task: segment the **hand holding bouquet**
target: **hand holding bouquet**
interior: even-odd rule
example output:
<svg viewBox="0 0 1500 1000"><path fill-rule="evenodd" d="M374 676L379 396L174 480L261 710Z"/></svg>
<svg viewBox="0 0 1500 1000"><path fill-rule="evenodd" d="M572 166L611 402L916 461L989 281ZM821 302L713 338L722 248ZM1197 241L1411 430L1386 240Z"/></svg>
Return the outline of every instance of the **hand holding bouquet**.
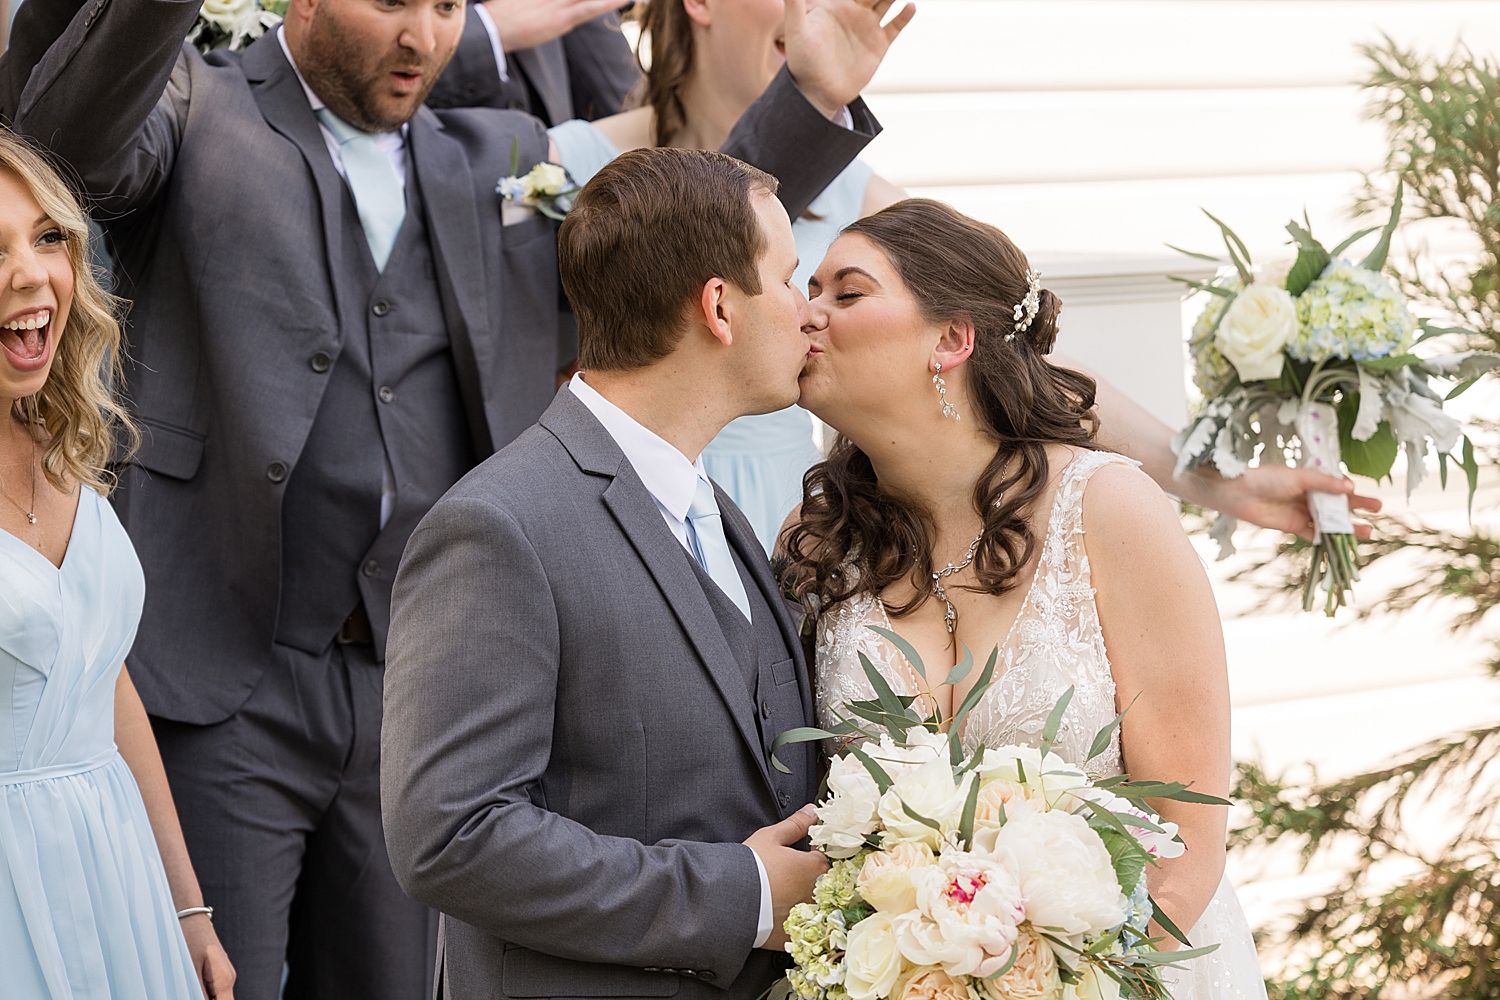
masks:
<svg viewBox="0 0 1500 1000"><path fill-rule="evenodd" d="M1296 221L1286 227L1299 249L1295 260L1257 268L1241 240L1223 223L1209 215L1222 231L1234 271L1207 283L1178 279L1214 297L1196 323L1190 339L1194 381L1206 398L1198 414L1174 440L1178 474L1211 462L1226 479L1241 476L1251 461L1277 458L1338 476L1342 469L1378 480L1389 475L1399 449L1407 451L1407 495L1424 477L1424 459L1430 442L1438 452L1444 485L1450 456L1467 472L1471 503L1479 472L1471 443L1442 405L1500 363L1500 354L1472 351L1423 359L1409 350L1435 335L1468 332L1414 321L1400 292L1382 272L1402 209L1399 187L1387 225L1357 232L1329 251ZM1310 611L1321 588L1327 615L1346 603L1357 575L1355 539L1347 501L1342 495L1314 493L1310 499L1315 530L1313 562L1304 592L1304 608ZM1353 242L1379 230L1378 244L1357 265L1339 257ZM1450 379L1458 383L1445 397L1432 388L1431 378ZM1234 522L1222 518L1213 532L1225 546ZM1449 455L1463 440L1462 456Z"/></svg>
<svg viewBox="0 0 1500 1000"><path fill-rule="evenodd" d="M912 697L896 695L864 654L859 657L877 698L847 705L849 716L831 730L799 729L781 735L775 744L830 738L844 745L831 764L827 793L809 838L832 862L815 886L813 902L794 906L785 925L795 966L787 973L792 991L803 1000L1079 1000L1168 996L1160 977L1161 967L1213 951L1213 947L1164 953L1147 931L1152 918L1187 945L1186 937L1153 904L1146 886L1146 867L1185 851L1176 829L1143 806L1148 797L1226 805L1176 783L1130 781L1126 775L1094 781L1050 751L1073 692L1063 693L1045 724L1040 747L961 748L963 721L990 687L998 648L950 720L919 716ZM921 657L894 632L874 628L897 645L925 679ZM1106 750L1123 712L1093 742L1090 758ZM974 665L967 653L943 683L961 684Z"/></svg>

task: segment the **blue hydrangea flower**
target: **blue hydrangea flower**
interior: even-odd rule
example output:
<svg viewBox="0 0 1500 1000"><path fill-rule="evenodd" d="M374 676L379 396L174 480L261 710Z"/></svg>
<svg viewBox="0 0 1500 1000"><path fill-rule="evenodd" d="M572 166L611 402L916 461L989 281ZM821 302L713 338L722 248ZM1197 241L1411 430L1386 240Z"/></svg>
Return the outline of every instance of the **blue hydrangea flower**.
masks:
<svg viewBox="0 0 1500 1000"><path fill-rule="evenodd" d="M1318 362L1333 358L1366 360L1403 352L1410 345L1415 323L1406 306L1405 298L1384 274L1350 264L1347 260L1335 260L1296 298L1298 330L1286 345L1287 352L1300 360Z"/></svg>

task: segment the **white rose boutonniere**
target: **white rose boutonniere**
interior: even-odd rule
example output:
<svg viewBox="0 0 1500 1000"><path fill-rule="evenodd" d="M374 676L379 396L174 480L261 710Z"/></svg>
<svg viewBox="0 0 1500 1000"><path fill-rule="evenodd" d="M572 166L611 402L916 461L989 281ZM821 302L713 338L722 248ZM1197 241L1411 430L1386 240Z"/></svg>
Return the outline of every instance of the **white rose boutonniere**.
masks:
<svg viewBox="0 0 1500 1000"><path fill-rule="evenodd" d="M1298 330L1296 307L1288 291L1272 284L1256 282L1241 290L1230 304L1216 334L1215 343L1221 353L1236 368L1242 382L1276 379L1281 374L1285 358L1283 347Z"/></svg>
<svg viewBox="0 0 1500 1000"><path fill-rule="evenodd" d="M205 0L193 27L185 39L205 54L216 49L241 50L256 40L267 30L281 24L288 5L288 0Z"/></svg>
<svg viewBox="0 0 1500 1000"><path fill-rule="evenodd" d="M572 207L573 199L581 188L573 183L566 170L560 165L548 162L538 163L524 175L519 175L519 137L512 143L510 175L498 180L496 191L504 200L514 206L531 208L552 219L561 221Z"/></svg>

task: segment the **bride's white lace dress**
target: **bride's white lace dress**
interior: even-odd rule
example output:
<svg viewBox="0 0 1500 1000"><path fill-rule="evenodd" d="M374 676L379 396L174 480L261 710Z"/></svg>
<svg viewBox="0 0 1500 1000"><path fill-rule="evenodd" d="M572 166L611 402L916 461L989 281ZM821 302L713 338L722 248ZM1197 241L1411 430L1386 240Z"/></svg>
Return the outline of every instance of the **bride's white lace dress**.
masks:
<svg viewBox="0 0 1500 1000"><path fill-rule="evenodd" d="M1075 689L1055 744L1055 751L1072 763L1081 764L1095 735L1117 714L1115 687L1098 617L1083 538L1082 503L1086 481L1099 466L1129 460L1103 451L1079 454L1062 473L1034 579L1020 612L1001 646L993 685L969 717L964 735L965 746L1037 745L1047 716L1068 686ZM893 627L881 603L868 593L832 609L818 621L815 690L820 724L830 725L837 721L836 711L849 701L873 699L874 695L857 655L862 651L899 694L917 693L917 678L907 661L889 642L866 626ZM1166 973L1174 1000L1223 1000L1267 997L1252 936L1233 888L1226 877L1199 921L1187 933L1194 946L1219 943L1217 951L1186 963L1186 969ZM1109 777L1123 772L1118 728L1108 749L1087 764L1091 777ZM988 649L974 652L981 663L988 657Z"/></svg>

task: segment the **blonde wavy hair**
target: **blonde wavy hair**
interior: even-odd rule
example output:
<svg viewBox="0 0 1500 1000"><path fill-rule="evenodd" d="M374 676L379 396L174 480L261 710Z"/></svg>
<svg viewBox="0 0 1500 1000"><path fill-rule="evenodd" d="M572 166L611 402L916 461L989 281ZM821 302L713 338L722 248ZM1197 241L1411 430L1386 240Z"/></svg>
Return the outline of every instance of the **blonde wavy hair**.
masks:
<svg viewBox="0 0 1500 1000"><path fill-rule="evenodd" d="M86 484L106 496L116 484L110 465L129 456L139 443L139 432L111 390L123 381L122 330L123 301L105 291L90 257L91 235L83 209L61 176L41 155L10 131L0 126L0 169L10 171L26 186L46 214L64 231L74 278L74 291L66 325L59 337L47 381L38 393L16 400L12 413L44 443L43 466L47 479L59 490L71 492L71 481Z"/></svg>

